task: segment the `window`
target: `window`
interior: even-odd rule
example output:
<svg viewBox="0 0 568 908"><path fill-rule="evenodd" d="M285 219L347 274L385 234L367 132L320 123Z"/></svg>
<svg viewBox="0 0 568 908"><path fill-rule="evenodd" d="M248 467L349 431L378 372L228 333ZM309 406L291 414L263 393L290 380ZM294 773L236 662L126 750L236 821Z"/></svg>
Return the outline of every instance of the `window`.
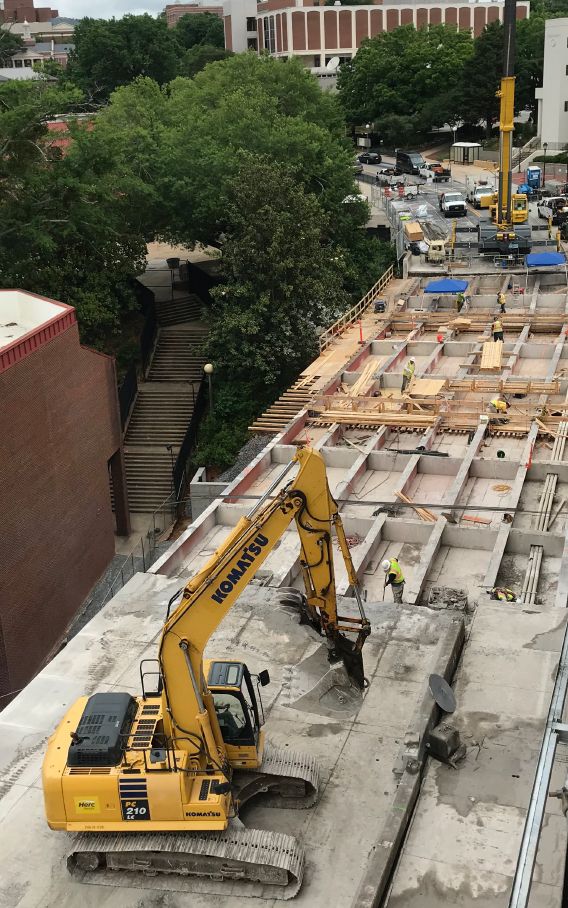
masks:
<svg viewBox="0 0 568 908"><path fill-rule="evenodd" d="M236 742L244 738L248 738L250 734L247 719L240 700L230 692L217 693L213 693L215 708L224 742Z"/></svg>
<svg viewBox="0 0 568 908"><path fill-rule="evenodd" d="M17 59L13 62L15 62L15 67L18 68L22 68L23 66L23 62L21 59Z"/></svg>
<svg viewBox="0 0 568 908"><path fill-rule="evenodd" d="M566 65L566 69L565 72L568 77L568 65Z"/></svg>
<svg viewBox="0 0 568 908"><path fill-rule="evenodd" d="M564 111L567 112L568 112L568 101L565 101L564 104Z"/></svg>
<svg viewBox="0 0 568 908"><path fill-rule="evenodd" d="M256 18L254 17L247 17L246 22L247 31L250 32L256 32Z"/></svg>
<svg viewBox="0 0 568 908"><path fill-rule="evenodd" d="M257 51L257 39L255 38L248 38L247 41L247 49L253 51Z"/></svg>
<svg viewBox="0 0 568 908"><path fill-rule="evenodd" d="M27 59L25 60L24 61L24 66L27 67L32 67L32 61L28 59Z"/></svg>

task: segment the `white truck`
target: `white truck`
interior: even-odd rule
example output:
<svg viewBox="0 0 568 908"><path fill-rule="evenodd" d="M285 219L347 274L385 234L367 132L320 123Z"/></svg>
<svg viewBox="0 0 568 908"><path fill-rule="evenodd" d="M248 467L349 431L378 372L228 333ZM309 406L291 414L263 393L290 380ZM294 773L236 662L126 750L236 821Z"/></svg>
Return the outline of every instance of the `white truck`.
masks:
<svg viewBox="0 0 568 908"><path fill-rule="evenodd" d="M486 180L482 181L470 177L466 177L466 184L467 190L466 197L468 202L476 209L486 208L490 207L493 196L496 190L493 184Z"/></svg>
<svg viewBox="0 0 568 908"><path fill-rule="evenodd" d="M445 192L440 195L439 204L440 210L445 217L458 217L467 215L467 206L463 195L459 192L451 191L453 192Z"/></svg>

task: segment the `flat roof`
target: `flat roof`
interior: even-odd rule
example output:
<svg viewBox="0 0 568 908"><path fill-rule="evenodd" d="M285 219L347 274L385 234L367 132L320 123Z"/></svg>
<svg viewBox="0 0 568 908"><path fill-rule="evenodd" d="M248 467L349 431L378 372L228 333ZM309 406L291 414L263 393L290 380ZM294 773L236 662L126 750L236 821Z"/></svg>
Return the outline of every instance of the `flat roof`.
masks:
<svg viewBox="0 0 568 908"><path fill-rule="evenodd" d="M12 345L16 341L68 312L71 307L61 303L20 290L0 290L0 350Z"/></svg>

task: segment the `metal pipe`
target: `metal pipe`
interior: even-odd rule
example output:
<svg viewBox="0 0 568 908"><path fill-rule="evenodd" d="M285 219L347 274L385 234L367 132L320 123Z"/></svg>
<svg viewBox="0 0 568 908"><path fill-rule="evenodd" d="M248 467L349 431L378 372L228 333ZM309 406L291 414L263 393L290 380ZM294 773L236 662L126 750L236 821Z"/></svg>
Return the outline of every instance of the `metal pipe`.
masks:
<svg viewBox="0 0 568 908"><path fill-rule="evenodd" d="M198 703L200 713L205 713L205 708L201 693L196 680L189 654L189 646L186 640L181 640L179 645L183 652L188 670L195 697Z"/></svg>
<svg viewBox="0 0 568 908"><path fill-rule="evenodd" d="M291 469L297 465L296 461L291 461L278 475L276 479L259 499L249 512L247 513L246 518L251 518L254 514L263 504Z"/></svg>

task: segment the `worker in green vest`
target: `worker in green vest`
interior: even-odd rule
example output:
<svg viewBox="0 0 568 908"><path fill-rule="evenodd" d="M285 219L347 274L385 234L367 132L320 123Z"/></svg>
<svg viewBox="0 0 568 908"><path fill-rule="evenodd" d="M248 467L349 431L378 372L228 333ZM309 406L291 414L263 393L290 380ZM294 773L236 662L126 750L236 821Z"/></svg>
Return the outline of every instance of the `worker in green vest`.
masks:
<svg viewBox="0 0 568 908"><path fill-rule="evenodd" d="M382 563L382 567L385 573L385 588L390 585L392 588L394 601L400 605L403 600L403 593L405 580L400 566L396 558L385 559Z"/></svg>
<svg viewBox="0 0 568 908"><path fill-rule="evenodd" d="M460 292L457 294L456 301L456 306L458 314L460 313L462 308L463 308L465 301L464 293Z"/></svg>
<svg viewBox="0 0 568 908"><path fill-rule="evenodd" d="M491 598L491 599L499 601L516 602L520 601L515 592L507 588L501 587L496 587L487 591Z"/></svg>
<svg viewBox="0 0 568 908"><path fill-rule="evenodd" d="M415 369L415 362L414 358L410 358L407 363L403 369L403 376L401 389L401 393L404 394L405 391L414 375Z"/></svg>

